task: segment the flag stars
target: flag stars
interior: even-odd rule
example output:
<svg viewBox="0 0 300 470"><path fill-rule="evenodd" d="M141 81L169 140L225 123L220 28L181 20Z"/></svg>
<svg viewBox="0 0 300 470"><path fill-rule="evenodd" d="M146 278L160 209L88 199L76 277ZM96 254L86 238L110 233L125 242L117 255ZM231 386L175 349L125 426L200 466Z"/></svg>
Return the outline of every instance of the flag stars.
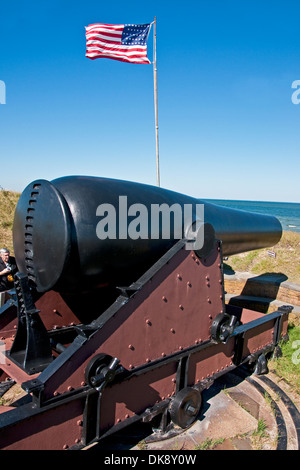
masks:
<svg viewBox="0 0 300 470"><path fill-rule="evenodd" d="M148 36L150 27L150 25L125 25L123 31L121 40L121 44L126 45L145 45L147 41Z"/></svg>

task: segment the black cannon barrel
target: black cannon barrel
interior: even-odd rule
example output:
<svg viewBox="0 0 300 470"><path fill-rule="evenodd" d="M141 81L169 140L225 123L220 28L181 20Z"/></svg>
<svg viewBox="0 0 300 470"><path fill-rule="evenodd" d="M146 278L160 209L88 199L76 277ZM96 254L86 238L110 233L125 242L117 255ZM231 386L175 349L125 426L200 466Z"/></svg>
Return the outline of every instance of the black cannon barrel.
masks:
<svg viewBox="0 0 300 470"><path fill-rule="evenodd" d="M15 256L20 271L28 274L30 281L39 293L52 289L67 293L82 293L103 287L128 285L134 281L177 241L178 229L186 230L185 218L173 220L170 236L164 236L161 221L155 228L151 211L157 207L182 208L182 215L187 207L192 207L192 219L198 218L197 208L204 207L204 222L213 228L216 237L222 240L224 256L274 245L280 240L282 232L281 224L275 217L226 208L158 187L125 181L97 177L79 176L69 176L56 179L51 182L42 179L34 181L25 188L16 207L13 230L13 239ZM147 220L141 218L141 208L147 212L148 216ZM148 236L144 233L148 228Z"/></svg>

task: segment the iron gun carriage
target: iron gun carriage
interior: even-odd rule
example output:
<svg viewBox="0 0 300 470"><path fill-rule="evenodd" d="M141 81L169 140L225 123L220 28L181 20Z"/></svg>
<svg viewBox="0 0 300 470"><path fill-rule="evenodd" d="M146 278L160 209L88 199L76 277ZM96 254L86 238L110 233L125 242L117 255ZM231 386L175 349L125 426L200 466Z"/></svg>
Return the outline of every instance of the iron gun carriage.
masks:
<svg viewBox="0 0 300 470"><path fill-rule="evenodd" d="M281 238L281 226L277 218L225 208L164 189L130 182L93 177L69 176L52 181L36 180L25 188L16 207L13 232L14 250L19 270L15 277L15 295L0 309L1 363L1 381L8 377L21 386L26 395L10 407L3 406L0 415L0 449L81 449L138 420L145 422L158 421L161 434L174 425L183 430L195 421L201 407L201 393L214 379L244 363L253 363L259 369L262 358L273 352L287 332L288 310L282 309L267 315L241 307L234 307L225 303L223 256L275 245ZM162 218L155 220L151 211L169 207L170 230L166 232ZM188 217L184 216L184 209L189 209ZM204 212L196 212L200 205Z"/></svg>

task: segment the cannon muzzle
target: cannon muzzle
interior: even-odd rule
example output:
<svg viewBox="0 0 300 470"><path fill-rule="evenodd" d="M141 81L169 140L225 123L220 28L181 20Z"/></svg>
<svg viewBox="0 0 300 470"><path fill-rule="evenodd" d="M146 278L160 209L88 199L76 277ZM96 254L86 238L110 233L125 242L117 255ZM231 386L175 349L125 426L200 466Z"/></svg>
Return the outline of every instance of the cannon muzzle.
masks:
<svg viewBox="0 0 300 470"><path fill-rule="evenodd" d="M50 181L44 180L37 180L28 185L23 192L16 207L13 230L13 239L15 256L20 271L28 275L30 283L37 292L45 292L52 289L62 293L84 293L110 286L130 285L167 251L181 237L185 237L187 229L186 222L189 218L189 230L198 219L204 226L204 244L209 243L214 236L222 241L223 255L229 255L275 245L280 240L282 232L281 224L275 217L226 208L168 190L138 183L95 177L69 176ZM157 214L162 208L167 210L166 214L170 216L170 231L165 229L161 211L159 220L154 218L153 211ZM199 217L199 207L205 210ZM188 210L188 217L184 210Z"/></svg>

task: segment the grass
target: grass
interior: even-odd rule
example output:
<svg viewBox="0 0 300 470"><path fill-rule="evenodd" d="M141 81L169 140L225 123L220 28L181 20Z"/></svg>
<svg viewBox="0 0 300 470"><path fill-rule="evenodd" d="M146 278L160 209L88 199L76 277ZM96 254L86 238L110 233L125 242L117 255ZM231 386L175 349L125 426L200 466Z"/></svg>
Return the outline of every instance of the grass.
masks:
<svg viewBox="0 0 300 470"><path fill-rule="evenodd" d="M253 432L252 436L255 436L259 438L260 439L267 436L266 432L267 428L267 426L264 420L260 419L258 421L257 429Z"/></svg>
<svg viewBox="0 0 300 470"><path fill-rule="evenodd" d="M275 371L278 376L282 378L291 385L296 393L300 395L300 319L299 317L289 323L288 330L289 340L286 342L281 344L282 356L278 358L269 361L269 369Z"/></svg>
<svg viewBox="0 0 300 470"><path fill-rule="evenodd" d="M15 208L20 196L20 193L4 190L0 185L0 248L5 247L9 249L13 253L12 231L14 214Z"/></svg>
<svg viewBox="0 0 300 470"><path fill-rule="evenodd" d="M282 273L288 278L289 282L300 284L300 233L284 231L281 239L277 245L266 249L262 249L230 256L226 262L225 268L232 271L249 272L258 275L266 273ZM269 255L268 251L275 253L275 257Z"/></svg>
<svg viewBox="0 0 300 470"><path fill-rule="evenodd" d="M213 450L215 446L224 442L225 438L215 439L217 440L210 439L208 438L203 442L195 446L195 450Z"/></svg>
<svg viewBox="0 0 300 470"><path fill-rule="evenodd" d="M267 426L264 420L260 419L258 421L257 428L252 434L252 440L253 446L255 450L261 450L265 441L268 437L267 428Z"/></svg>

